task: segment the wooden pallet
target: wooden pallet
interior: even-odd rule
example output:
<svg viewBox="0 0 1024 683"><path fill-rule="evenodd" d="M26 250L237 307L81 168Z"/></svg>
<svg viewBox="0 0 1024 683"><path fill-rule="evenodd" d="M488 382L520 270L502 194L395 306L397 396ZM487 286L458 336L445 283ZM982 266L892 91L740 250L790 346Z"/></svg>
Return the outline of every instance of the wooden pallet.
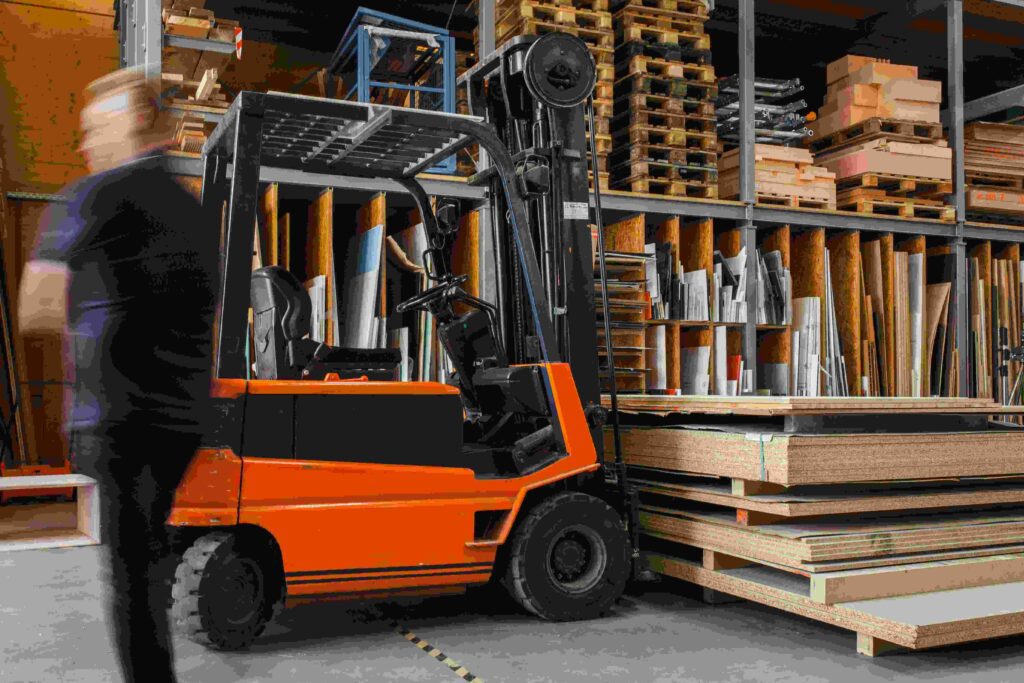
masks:
<svg viewBox="0 0 1024 683"><path fill-rule="evenodd" d="M697 65L706 65L710 61L711 53L710 49L703 49L682 44L670 44L635 41L623 43L618 43L616 49L616 61L621 62L636 56L641 56L673 62Z"/></svg>
<svg viewBox="0 0 1024 683"><path fill-rule="evenodd" d="M632 75L649 75L667 78L685 78L694 82L713 84L715 80L714 67L709 65L687 64L639 55L617 62L617 71L621 76Z"/></svg>
<svg viewBox="0 0 1024 683"><path fill-rule="evenodd" d="M600 79L595 82L594 97L599 100L613 101L614 97L614 87L612 79Z"/></svg>
<svg viewBox="0 0 1024 683"><path fill-rule="evenodd" d="M711 47L710 37L700 29L695 30L689 27L685 30L650 25L636 15L628 14L621 14L616 16L616 38L619 45L632 42L678 46L698 50L709 51Z"/></svg>
<svg viewBox="0 0 1024 683"><path fill-rule="evenodd" d="M629 111L643 111L660 112L668 114L682 114L715 119L715 107L714 103L705 99L693 99L641 92L622 95L615 99L615 110L616 114Z"/></svg>
<svg viewBox="0 0 1024 683"><path fill-rule="evenodd" d="M695 81L685 76L669 76L665 77L649 74L630 74L616 80L615 85L616 97L620 98L626 95L637 94L653 95L671 98L679 98L712 102L717 96L717 83Z"/></svg>
<svg viewBox="0 0 1024 683"><path fill-rule="evenodd" d="M599 156L608 155L612 152L613 146L613 140L611 136L607 135L598 134L595 135L596 148L597 146L596 152Z"/></svg>
<svg viewBox="0 0 1024 683"><path fill-rule="evenodd" d="M595 126L597 135L610 138L610 134L611 118L604 116L595 116Z"/></svg>
<svg viewBox="0 0 1024 683"><path fill-rule="evenodd" d="M673 146L630 144L615 150L611 156L613 165L617 165L629 161L640 161L669 163L688 166L703 166L717 169L717 151L712 149L704 149L684 148Z"/></svg>
<svg viewBox="0 0 1024 683"><path fill-rule="evenodd" d="M973 187L1001 189L1024 190L1024 176L967 170L965 173L967 185Z"/></svg>
<svg viewBox="0 0 1024 683"><path fill-rule="evenodd" d="M793 195L789 195L760 192L756 192L756 204L795 208L836 210L836 204L830 201Z"/></svg>
<svg viewBox="0 0 1024 683"><path fill-rule="evenodd" d="M672 180L643 177L634 177L615 181L612 183L613 189L622 189L638 193L678 197L703 198L712 199L717 197L717 185L679 180Z"/></svg>
<svg viewBox="0 0 1024 683"><path fill-rule="evenodd" d="M645 12L653 14L670 14L676 16L684 16L702 19L708 18L708 8L706 3L701 0L620 0L612 5L613 9L618 10L625 8L642 8Z"/></svg>
<svg viewBox="0 0 1024 683"><path fill-rule="evenodd" d="M516 36L525 35L542 35L555 32L564 32L578 37L586 43L591 49L592 54L598 63L614 63L614 33L608 29L597 29L539 21L531 18L525 18L515 24L504 27L497 34L497 43L501 44Z"/></svg>
<svg viewBox="0 0 1024 683"><path fill-rule="evenodd" d="M814 153L820 153L882 137L892 140L899 141L930 143L943 139L943 129L940 123L906 121L894 119L872 118L832 133L809 139L808 146Z"/></svg>
<svg viewBox="0 0 1024 683"><path fill-rule="evenodd" d="M674 180L697 183L708 186L718 183L718 174L717 169L699 165L685 165L659 161L645 160L643 161L629 161L612 167L613 175L619 178L640 178Z"/></svg>
<svg viewBox="0 0 1024 683"><path fill-rule="evenodd" d="M1010 583L917 594L918 595L830 605L817 602L808 595L806 581L774 569L730 563L726 557L718 557L718 566L704 566L702 562L688 561L662 554L649 554L645 559L647 567L654 572L694 583L712 590L763 604L852 631L857 634L857 652L867 656L876 656L897 648L924 649L1024 633L1024 616L1019 607L1024 597L1024 583Z"/></svg>
<svg viewBox="0 0 1024 683"><path fill-rule="evenodd" d="M612 137L618 142L651 146L673 146L707 150L717 150L717 135L713 133L696 132L677 130L669 130L638 125L634 125L625 130L618 130Z"/></svg>
<svg viewBox="0 0 1024 683"><path fill-rule="evenodd" d="M671 13L653 11L640 7L627 7L617 11L614 16L613 23L616 27L621 26L641 26L658 28L687 33L702 33L705 29L706 18L689 14Z"/></svg>
<svg viewBox="0 0 1024 683"><path fill-rule="evenodd" d="M682 113L667 112L660 110L633 109L626 112L620 112L613 117L614 127L618 129L635 126L676 130L682 130L703 133L717 133L717 120L712 116L701 116Z"/></svg>
<svg viewBox="0 0 1024 683"><path fill-rule="evenodd" d="M904 218L924 218L951 222L955 220L955 208L936 201L910 198L884 196L865 188L849 190L837 195L837 209L865 214L897 216Z"/></svg>
<svg viewBox="0 0 1024 683"><path fill-rule="evenodd" d="M496 24L496 33L502 33L517 25L523 19L530 19L551 24L557 24L580 28L610 31L612 27L612 15L608 12L577 8L573 6L534 2L530 0L521 0L519 3L504 5Z"/></svg>
<svg viewBox="0 0 1024 683"><path fill-rule="evenodd" d="M543 0L543 3L538 0L497 0L495 4L495 9L499 13L508 7L516 6L520 5L523 1L533 4L538 4L555 5L597 11L609 11L610 5L610 0ZM473 8L477 5L476 0L471 0L468 7Z"/></svg>
<svg viewBox="0 0 1024 683"><path fill-rule="evenodd" d="M946 195L952 193L952 183L946 180L874 173L864 173L859 175L836 179L836 191L844 191L856 188L872 188L884 191L887 195L902 197L919 197L926 198L938 195Z"/></svg>

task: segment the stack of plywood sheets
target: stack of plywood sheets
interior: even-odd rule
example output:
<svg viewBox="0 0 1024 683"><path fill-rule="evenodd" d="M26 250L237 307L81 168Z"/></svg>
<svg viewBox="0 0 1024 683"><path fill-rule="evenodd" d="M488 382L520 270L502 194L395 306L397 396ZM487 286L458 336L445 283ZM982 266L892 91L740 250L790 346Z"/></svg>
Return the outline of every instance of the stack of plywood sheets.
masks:
<svg viewBox="0 0 1024 683"><path fill-rule="evenodd" d="M1024 633L1024 435L1024 430L989 421L984 414L1015 411L981 399L814 399L752 397L727 403L712 397L624 396L623 411L642 411L674 425L659 427L625 426L620 440L631 484L640 490L642 547L651 570L857 631L859 651L872 655L889 645L918 648ZM898 413L898 405L907 408L897 432L885 431L885 413ZM696 423L703 411L716 415L713 426ZM722 414L734 415L733 424L723 424Z"/></svg>
<svg viewBox="0 0 1024 683"><path fill-rule="evenodd" d="M1024 125L1003 124L983 122L974 122L965 127L965 169L967 181L967 209L972 212L1024 217Z"/></svg>
<svg viewBox="0 0 1024 683"><path fill-rule="evenodd" d="M815 134L809 145L816 155L815 162L836 174L839 208L865 213L886 214L908 217L952 220L954 216L946 205L943 197L951 192L952 154L943 138L939 115L942 98L941 82L917 79L917 67L890 63L856 55L849 55L827 66L828 88L825 104L819 109L818 120L810 125Z"/></svg>
<svg viewBox="0 0 1024 683"><path fill-rule="evenodd" d="M828 169L814 165L814 159L811 153L803 149L764 144L756 144L755 149L755 184L758 203L798 207L836 209L836 174ZM719 161L719 192L721 197L726 199L739 197L739 149L734 149L722 155Z"/></svg>

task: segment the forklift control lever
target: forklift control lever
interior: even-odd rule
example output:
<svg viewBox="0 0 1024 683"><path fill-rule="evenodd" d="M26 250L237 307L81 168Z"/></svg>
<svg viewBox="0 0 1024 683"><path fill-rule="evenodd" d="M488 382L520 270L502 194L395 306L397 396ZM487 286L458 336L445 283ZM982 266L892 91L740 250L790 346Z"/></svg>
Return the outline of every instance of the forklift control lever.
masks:
<svg viewBox="0 0 1024 683"><path fill-rule="evenodd" d="M429 288L417 295L397 305L395 310L399 313L403 313L417 309L425 309L431 307L436 302L449 295L449 292L464 283L469 279L468 275L459 275L443 281L439 284Z"/></svg>

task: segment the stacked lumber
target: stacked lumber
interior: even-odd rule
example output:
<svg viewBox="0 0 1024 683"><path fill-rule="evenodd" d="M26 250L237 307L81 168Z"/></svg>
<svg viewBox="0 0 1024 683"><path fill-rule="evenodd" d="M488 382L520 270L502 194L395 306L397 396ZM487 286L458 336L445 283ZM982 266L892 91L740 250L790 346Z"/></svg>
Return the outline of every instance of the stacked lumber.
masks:
<svg viewBox="0 0 1024 683"><path fill-rule="evenodd" d="M810 125L815 135L809 144L817 163L836 174L838 208L865 213L945 220L954 220L954 210L945 204L945 196L951 192L952 153L944 139L939 117L942 94L941 82L918 79L918 68L856 55L848 55L827 66L828 87L825 104L819 109L817 120Z"/></svg>
<svg viewBox="0 0 1024 683"><path fill-rule="evenodd" d="M755 189L758 203L794 207L836 209L836 175L828 169L814 165L814 157L808 150L769 144L755 144ZM719 194L725 200L739 197L739 149L734 149L723 154L719 161Z"/></svg>
<svg viewBox="0 0 1024 683"><path fill-rule="evenodd" d="M974 122L965 127L965 167L967 187L966 204L968 212L979 214L994 214L1024 217L1024 125L1003 124L983 122Z"/></svg>
<svg viewBox="0 0 1024 683"><path fill-rule="evenodd" d="M198 154L208 136L216 125L215 117L226 112L229 102L222 89L219 79L230 65L233 55L225 53L176 47L165 47L163 53L163 91L170 94L164 100L170 111L181 119L175 124L174 143L179 152L191 155ZM205 8L205 0L163 0L162 16L163 30L167 34L234 44L238 22L217 18L212 11Z"/></svg>
<svg viewBox="0 0 1024 683"><path fill-rule="evenodd" d="M650 569L717 591L766 604L855 631L861 653L876 654L885 646L924 648L1024 633L1024 465L1020 460L1024 431L990 421L982 414L1020 412L982 399L816 399L747 397L729 402L707 397L623 396L624 410L639 409L671 417L663 427L626 426L622 432L622 451L632 485L639 489L641 542ZM699 412L737 415L732 423L700 424ZM884 431L888 412L902 415L898 430Z"/></svg>
<svg viewBox="0 0 1024 683"><path fill-rule="evenodd" d="M597 67L597 81L594 94L595 132L598 147L596 162L602 189L608 189L608 155L611 149L609 123L612 113L612 94L614 67L614 30L608 0L498 0L495 4L495 39L498 46L517 36L562 32L577 36L588 45ZM476 46L479 51L478 35L475 31Z"/></svg>
<svg viewBox="0 0 1024 683"><path fill-rule="evenodd" d="M186 154L199 154L208 135L215 126L215 122L208 122L202 114L207 113L224 115L229 107L227 97L222 93L216 69L209 69L198 82L186 80L181 74L166 73L162 75L165 92L172 92L170 102L180 114L180 120L175 127L174 140L178 150Z"/></svg>
<svg viewBox="0 0 1024 683"><path fill-rule="evenodd" d="M717 198L717 134L714 102L717 92L714 70L710 63L710 38L704 29L708 14L706 3L699 0L617 0L615 7L615 93L611 171L613 188L669 196L704 198Z"/></svg>

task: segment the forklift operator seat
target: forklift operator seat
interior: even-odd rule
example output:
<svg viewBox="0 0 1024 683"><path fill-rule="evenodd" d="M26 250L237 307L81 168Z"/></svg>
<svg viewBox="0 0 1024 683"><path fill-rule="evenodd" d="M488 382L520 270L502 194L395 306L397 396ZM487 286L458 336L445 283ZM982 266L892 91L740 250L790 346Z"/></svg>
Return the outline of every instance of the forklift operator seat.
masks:
<svg viewBox="0 0 1024 683"><path fill-rule="evenodd" d="M331 347L306 337L311 333L312 302L309 295L297 278L289 271L277 266L269 266L253 271L250 286L251 304L254 314L256 377L260 379L322 379L328 373L337 373L342 379L366 376L372 380L393 380L397 378L402 355L398 349L356 349Z"/></svg>

